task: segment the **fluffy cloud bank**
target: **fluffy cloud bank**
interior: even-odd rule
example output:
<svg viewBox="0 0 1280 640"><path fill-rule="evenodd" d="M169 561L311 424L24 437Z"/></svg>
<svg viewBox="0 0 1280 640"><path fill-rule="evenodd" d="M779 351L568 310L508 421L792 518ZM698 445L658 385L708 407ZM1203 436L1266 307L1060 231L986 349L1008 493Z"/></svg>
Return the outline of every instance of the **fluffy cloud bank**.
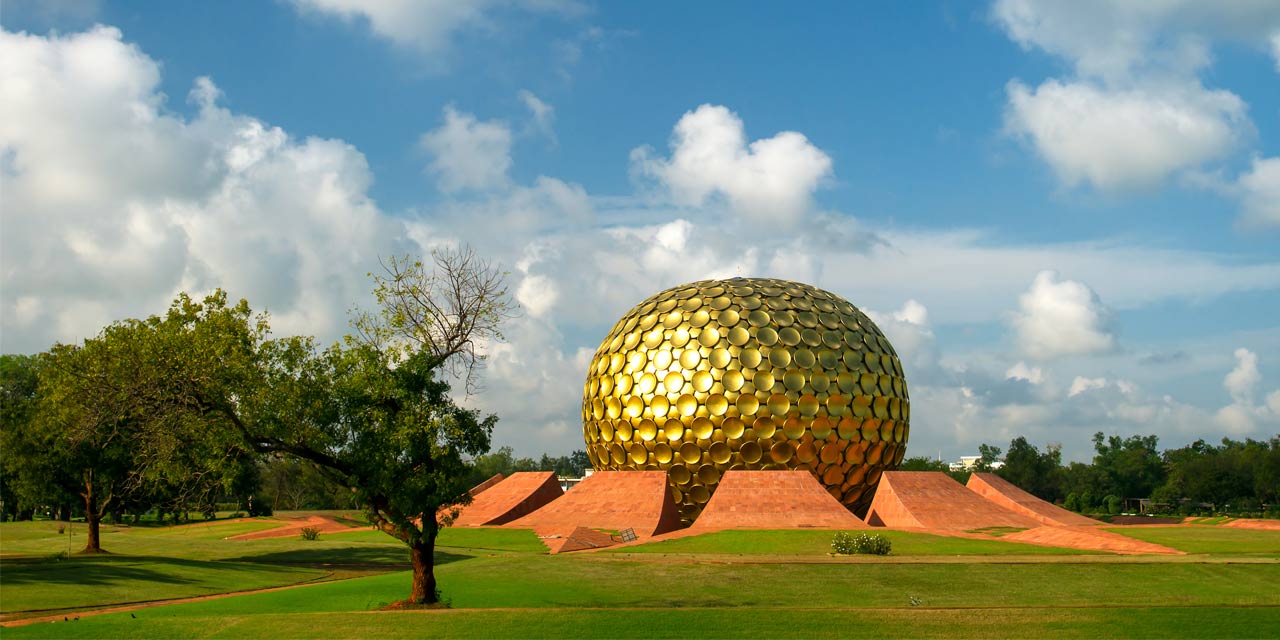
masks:
<svg viewBox="0 0 1280 640"><path fill-rule="evenodd" d="M198 112L189 120L169 111L159 90L160 66L107 26L85 32L47 37L0 32L0 130L5 188L3 301L0 311L5 351L39 351L55 340L72 340L91 334L111 320L161 311L178 290L201 292L219 285L268 309L280 331L335 335L345 327L347 307L367 297L366 274L379 256L414 248L402 239L401 224L384 217L366 193L372 179L363 155L341 140L294 139L284 131L251 117L233 114L218 105L219 90L209 79L199 79L189 95Z"/></svg>
<svg viewBox="0 0 1280 640"><path fill-rule="evenodd" d="M1050 79L1034 89L1015 81L1008 86L1009 108L1005 124L1011 132L1028 140L1068 187L1087 182L1105 191L1155 187L1170 174L1220 158L1235 147L1249 127L1244 101L1228 91L1208 91L1196 84L1173 87L1140 87L1114 91L1088 82L1065 83Z"/></svg>
<svg viewBox="0 0 1280 640"><path fill-rule="evenodd" d="M1083 283L1069 280L1060 280L1055 272L1043 271L1037 274L1029 290L1019 298L1020 311L1013 316L1012 322L1020 349L1028 356L1037 359L1049 359L1061 356L1104 352L1115 347L1115 338L1110 329L1109 311L1091 289Z"/></svg>
<svg viewBox="0 0 1280 640"><path fill-rule="evenodd" d="M459 112L450 105L444 108L444 122L440 127L421 136L420 145L435 157L426 170L436 176L440 190L449 193L467 189L484 190L498 188L507 185L507 174L512 162L511 155L512 133L504 123L493 121L479 121L471 114Z"/></svg>
<svg viewBox="0 0 1280 640"><path fill-rule="evenodd" d="M1229 90L1205 88L1198 76L1212 64L1211 44L1233 42L1272 52L1280 70L1280 4L1269 2L1206 3L1189 0L1158 2L1117 2L1105 0L1066 3L1049 0L997 0L992 7L992 19L1025 49L1039 49L1072 64L1073 77L1047 80L1034 89L1017 80L1009 82L1005 129L1030 145L1053 169L1063 184L1072 187L1087 183L1104 192L1154 188L1172 176L1194 172L1218 162L1253 138L1254 129L1243 100ZM1235 190L1243 196L1244 222L1252 226L1279 223L1267 205L1258 203L1271 192L1258 187L1257 165L1252 173L1242 176Z"/></svg>
<svg viewBox="0 0 1280 640"><path fill-rule="evenodd" d="M546 175L518 184L509 172L520 138L505 121L481 119L456 106L425 136L443 198L429 208L387 214L368 195L372 178L363 154L342 140L305 138L223 106L215 83L200 79L191 90L192 116L174 113L158 90L161 66L109 27L69 35L0 34L0 168L4 173L2 347L5 352L45 350L53 340L76 340L114 319L159 312L179 289L197 293L219 285L271 312L276 330L333 339L345 332L347 308L368 302L366 272L377 268L377 257L466 241L510 271L511 291L525 312L505 329L508 342L490 345L484 393L468 401L503 417L494 440L529 454L565 452L582 446L577 422L585 367L599 340L622 314L655 291L699 278L743 276L793 277L833 291L868 310L898 349L912 383L914 452L942 447L957 452L1018 435L1081 444L1103 421L1121 430L1202 435L1215 414L1134 385L1089 357L1119 359L1103 301L1121 311L1163 302L1212 299L1222 293L1280 290L1280 262L1241 264L1214 254L1117 243L1008 243L978 231L883 230L870 239L853 218L822 210L812 201L834 166L819 144L796 132L750 141L745 124L725 106L701 106L676 121L669 155L640 151L632 166L657 184L660 197L599 198L569 180ZM995 347L978 353L944 352L938 342L954 337L959 327L993 330ZM998 353L1002 314L1017 306L1012 335L1019 353ZM1258 407L1280 406L1280 394L1253 394L1251 429L1266 428ZM552 123L552 105L520 96L535 125ZM753 223L803 221L791 233L761 234ZM1269 358L1269 347L1240 342ZM1040 272L1056 267L1072 280Z"/></svg>
<svg viewBox="0 0 1280 640"><path fill-rule="evenodd" d="M386 39L398 46L424 53L435 53L447 47L455 33L466 30L494 29L492 13L499 9L514 8L526 12L576 13L581 10L577 4L568 0L543 0L527 3L515 3L494 0L290 0L294 7L301 13L335 17L345 21L364 25L375 35Z"/></svg>
<svg viewBox="0 0 1280 640"><path fill-rule="evenodd" d="M832 173L832 162L827 154L815 146L801 133L789 131L747 143L743 122L735 113L722 106L704 104L677 121L671 142L671 158L654 158L652 150L642 147L632 152L633 166L643 174L657 179L678 205L701 206L714 196L723 197L734 211L755 222L791 224L810 211L812 194L822 180Z"/></svg>

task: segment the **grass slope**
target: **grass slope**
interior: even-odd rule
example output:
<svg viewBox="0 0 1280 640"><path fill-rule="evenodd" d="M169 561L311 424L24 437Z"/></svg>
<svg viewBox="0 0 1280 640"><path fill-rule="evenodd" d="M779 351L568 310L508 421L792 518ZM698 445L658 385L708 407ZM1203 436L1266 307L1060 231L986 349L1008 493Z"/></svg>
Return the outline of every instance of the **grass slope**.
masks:
<svg viewBox="0 0 1280 640"><path fill-rule="evenodd" d="M728 530L612 550L607 553L652 553L774 555L825 555L831 552L831 543L834 532L823 530ZM892 554L897 556L936 555L1067 555L1098 554L1098 552L1030 545L995 540L985 540L949 537L914 532L880 530L871 532L887 537L892 545Z"/></svg>
<svg viewBox="0 0 1280 640"><path fill-rule="evenodd" d="M303 581L340 567L371 567L385 573L343 581L3 629L7 638L584 637L1102 637L1143 638L1190 634L1200 637L1280 637L1280 563L1267 557L1276 549L1276 533L1209 527L1120 529L1125 533L1210 556L1130 559L1004 542L882 531L893 540L893 556L847 562L828 558L831 531L729 531L605 552L551 556L530 531L497 529L446 529L437 547L437 577L452 610L377 612L409 593L404 546L384 534L367 530L322 535L319 540L226 541L221 538L251 523L113 531L110 557L36 558L0 560L3 608L66 606L168 597L184 590L207 593ZM66 538L24 525L0 525L0 545L39 550Z"/></svg>
<svg viewBox="0 0 1280 640"><path fill-rule="evenodd" d="M1108 530L1141 540L1167 546L1191 553L1204 554L1224 554L1269 557L1280 557L1280 531L1244 529L1208 525L1204 526L1181 525L1177 526L1152 526L1112 528Z"/></svg>

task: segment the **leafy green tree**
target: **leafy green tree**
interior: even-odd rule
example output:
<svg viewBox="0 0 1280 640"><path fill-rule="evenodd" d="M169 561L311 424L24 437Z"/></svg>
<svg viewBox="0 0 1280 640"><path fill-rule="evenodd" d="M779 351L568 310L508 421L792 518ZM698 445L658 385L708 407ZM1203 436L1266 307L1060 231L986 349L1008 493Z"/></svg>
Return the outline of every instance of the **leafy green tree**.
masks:
<svg viewBox="0 0 1280 640"><path fill-rule="evenodd" d="M450 521L453 507L468 502L467 460L487 451L496 418L456 406L444 375L457 375L474 389L474 373L482 358L479 343L502 338L497 327L512 311L502 274L466 250L433 254L434 270L409 259L387 262L386 274L375 277L378 312L357 314L353 333L344 343L320 350L310 338L269 339L267 319L253 316L246 302L228 306L225 293L218 292L199 302L180 295L164 318L151 319L154 362L164 362L139 395L148 398L156 415L191 413L227 428L218 431L259 453L288 455L313 464L336 483L349 489L374 526L408 545L413 565L411 603L431 603L438 599L432 556L441 521Z"/></svg>
<svg viewBox="0 0 1280 640"><path fill-rule="evenodd" d="M1002 466L995 473L1019 487L1045 500L1052 502L1061 497L1061 460L1060 445L1049 445L1043 454L1023 437L1019 436L1011 441Z"/></svg>
<svg viewBox="0 0 1280 640"><path fill-rule="evenodd" d="M1105 493L1111 493L1123 498L1146 498L1165 481L1165 467L1157 447L1159 438L1155 435L1143 436L1136 435L1123 439L1118 436L1104 437L1103 432L1096 432L1093 438L1096 453L1093 463L1105 485Z"/></svg>
<svg viewBox="0 0 1280 640"><path fill-rule="evenodd" d="M136 485L134 450L140 440L139 403L120 382L128 371L127 349L121 347L131 339L132 325L117 323L106 328L96 337L77 345L55 345L41 371L37 410L37 424L29 444L44 455L49 465L50 481L65 489L75 488L83 502L87 526L86 553L101 553L100 524L103 516Z"/></svg>
<svg viewBox="0 0 1280 640"><path fill-rule="evenodd" d="M984 443L978 446L980 458L975 464L973 470L979 472L990 472L994 467L995 463L999 461L1002 450L998 447Z"/></svg>
<svg viewBox="0 0 1280 640"><path fill-rule="evenodd" d="M0 357L0 448L4 453L0 458L0 500L3 504L3 516L10 519L30 519L36 508L46 504L65 505L78 498L69 482L59 483L57 452L52 449L36 421L38 402L39 373L43 356L6 354ZM59 512L68 513L64 506Z"/></svg>
<svg viewBox="0 0 1280 640"><path fill-rule="evenodd" d="M1065 509L1076 512L1082 511L1080 503L1079 496L1073 492L1067 494L1063 505Z"/></svg>

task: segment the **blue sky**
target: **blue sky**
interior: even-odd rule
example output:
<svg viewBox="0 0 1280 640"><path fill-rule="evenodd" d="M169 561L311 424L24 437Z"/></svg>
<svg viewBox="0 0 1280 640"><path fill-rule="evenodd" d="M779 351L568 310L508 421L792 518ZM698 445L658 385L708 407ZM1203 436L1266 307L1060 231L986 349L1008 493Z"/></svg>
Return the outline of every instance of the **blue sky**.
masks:
<svg viewBox="0 0 1280 640"><path fill-rule="evenodd" d="M2 350L30 352L86 337L111 319L160 312L176 292L223 287L271 313L276 330L334 339L345 331L347 308L369 302L365 274L380 256L466 242L507 267L524 314L490 350L485 392L466 401L502 416L495 441L525 454L562 453L581 445L578 408L586 362L614 319L656 290L705 277L753 275L795 278L838 292L873 315L904 357L913 402L911 455L957 456L1022 434L1038 445L1061 443L1068 458L1086 458L1092 432L1159 434L1168 447L1203 438L1275 436L1280 428L1280 9L1271 2L1069 3L1007 0L991 3L707 3L479 2L298 0L274 2L6 2L0 69L3 285L0 297Z"/></svg>

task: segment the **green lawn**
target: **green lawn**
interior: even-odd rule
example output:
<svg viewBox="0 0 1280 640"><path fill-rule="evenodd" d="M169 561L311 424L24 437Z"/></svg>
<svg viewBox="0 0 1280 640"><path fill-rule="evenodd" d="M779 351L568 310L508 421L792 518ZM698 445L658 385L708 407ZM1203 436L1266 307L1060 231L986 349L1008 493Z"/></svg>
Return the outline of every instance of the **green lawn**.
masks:
<svg viewBox="0 0 1280 640"><path fill-rule="evenodd" d="M104 605L125 602L178 598L295 584L324 578L329 572L311 568L226 562L209 562L160 557L118 556L100 556L68 559L58 562L6 561L1 564L4 594L0 601L0 614Z"/></svg>
<svg viewBox="0 0 1280 640"><path fill-rule="evenodd" d="M729 530L611 550L606 553L734 554L751 555L827 555L832 551L831 544L834 532L823 530ZM912 532L884 530L871 532L887 537L892 545L891 556L984 555L1068 555L1099 554L1104 552L1087 551L1030 545L1003 541L957 538Z"/></svg>
<svg viewBox="0 0 1280 640"><path fill-rule="evenodd" d="M1266 557L1280 557L1280 531L1256 530L1207 525L1180 525L1176 526L1151 526L1112 528L1108 530L1138 539L1175 548L1189 553L1247 555Z"/></svg>
<svg viewBox="0 0 1280 640"><path fill-rule="evenodd" d="M241 590L377 571L374 575L265 592L3 629L4 638L255 637L926 637L1279 637L1280 629L1280 562L1270 558L1277 534L1216 526L1125 528L1122 533L1161 537L1157 542L1213 555L1133 558L1093 554L991 540L962 539L895 531L876 531L892 539L893 555L882 557L830 558L831 531L729 531L602 552L550 556L531 531L496 529L445 529L437 547L437 575L451 610L379 612L409 593L405 546L382 533L361 529L304 540L223 541L222 537L254 523L124 529L103 536L111 555L53 560L45 552L64 538L33 523L0 524L0 545L33 549L33 558L0 560L0 610L48 609Z"/></svg>
<svg viewBox="0 0 1280 640"><path fill-rule="evenodd" d="M964 636L966 629L946 626L967 621L969 635L1015 637L1067 633L1075 637L1168 637L1170 629L1195 630L1190 636L1265 637L1280 627L1280 598L1271 587L1280 582L1279 565L1098 564L1003 565L708 565L596 561L582 557L519 556L504 558L477 558L440 566L440 576L454 609L445 611L361 614L403 597L409 585L407 572L281 591L143 610L133 613L86 617L74 623L39 624L5 630L6 637L153 637L157 636L230 637L393 637L424 636L523 637L705 637Z"/></svg>

